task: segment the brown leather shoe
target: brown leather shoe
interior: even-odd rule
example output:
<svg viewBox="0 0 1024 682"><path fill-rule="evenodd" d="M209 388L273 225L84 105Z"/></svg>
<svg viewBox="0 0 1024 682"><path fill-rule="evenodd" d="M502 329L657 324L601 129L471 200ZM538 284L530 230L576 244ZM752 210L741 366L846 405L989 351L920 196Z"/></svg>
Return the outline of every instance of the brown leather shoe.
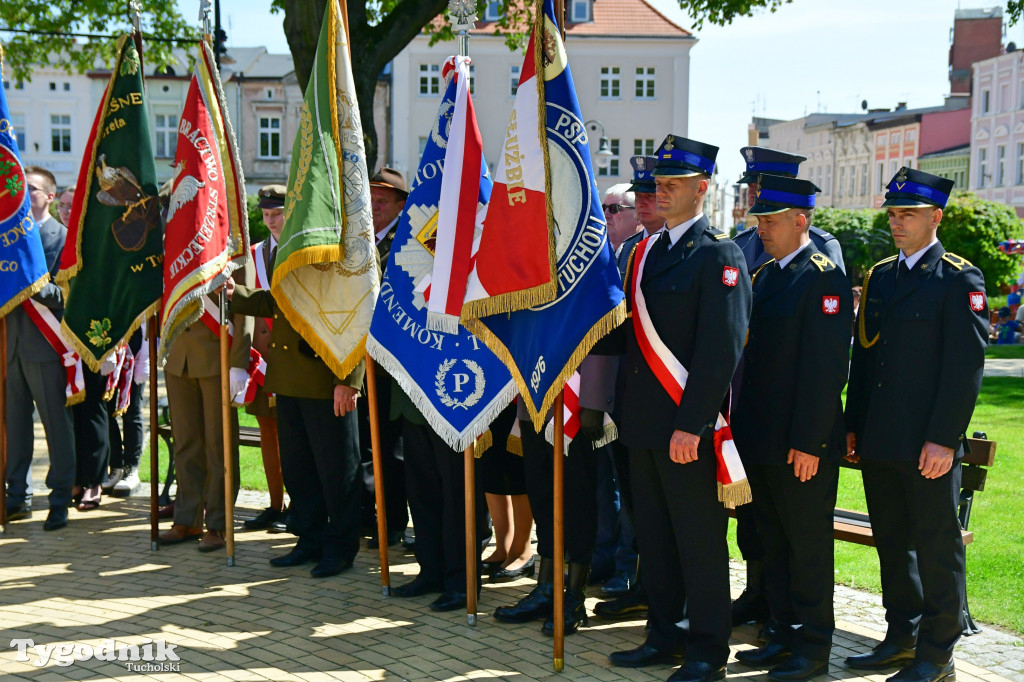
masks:
<svg viewBox="0 0 1024 682"><path fill-rule="evenodd" d="M223 532L218 530L207 530L202 536L198 544L198 550L201 552L211 552L225 547L225 541Z"/></svg>
<svg viewBox="0 0 1024 682"><path fill-rule="evenodd" d="M182 524L175 523L169 530L163 531L159 534L159 540L160 544L165 545L176 544L191 540L197 539L203 535L203 528L192 527Z"/></svg>

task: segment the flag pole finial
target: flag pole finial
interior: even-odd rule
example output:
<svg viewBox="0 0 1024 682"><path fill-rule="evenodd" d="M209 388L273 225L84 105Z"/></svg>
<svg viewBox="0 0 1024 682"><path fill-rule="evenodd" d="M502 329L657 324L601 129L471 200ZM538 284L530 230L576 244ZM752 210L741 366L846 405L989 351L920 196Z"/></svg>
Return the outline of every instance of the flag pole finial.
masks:
<svg viewBox="0 0 1024 682"><path fill-rule="evenodd" d="M473 28L478 18L476 14L476 2L472 0L449 0L448 7L450 20L459 40L459 55L468 57L469 30Z"/></svg>
<svg viewBox="0 0 1024 682"><path fill-rule="evenodd" d="M200 0L199 21L203 28L204 35L212 35L210 20L211 4L211 0Z"/></svg>
<svg viewBox="0 0 1024 682"><path fill-rule="evenodd" d="M129 10L129 18L132 26L132 30L135 35L141 35L141 3L137 0L130 0L128 4Z"/></svg>

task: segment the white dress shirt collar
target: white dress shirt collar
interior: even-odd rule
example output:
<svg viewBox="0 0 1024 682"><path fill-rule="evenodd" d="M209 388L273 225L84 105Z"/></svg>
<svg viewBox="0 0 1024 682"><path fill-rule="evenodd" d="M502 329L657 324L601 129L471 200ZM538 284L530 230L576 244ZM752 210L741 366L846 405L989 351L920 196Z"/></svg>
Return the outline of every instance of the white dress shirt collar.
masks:
<svg viewBox="0 0 1024 682"><path fill-rule="evenodd" d="M780 269L785 268L789 263L793 261L800 252L811 245L810 240L778 261L778 265Z"/></svg>
<svg viewBox="0 0 1024 682"><path fill-rule="evenodd" d="M910 256L905 256L901 248L900 252L898 264L906 261L908 271L913 269L925 254L938 240L936 235L927 246L919 250Z"/></svg>
<svg viewBox="0 0 1024 682"><path fill-rule="evenodd" d="M696 215L696 216L681 224L666 230L669 238L669 244L670 248L675 245L682 236L699 220L705 215L701 212Z"/></svg>

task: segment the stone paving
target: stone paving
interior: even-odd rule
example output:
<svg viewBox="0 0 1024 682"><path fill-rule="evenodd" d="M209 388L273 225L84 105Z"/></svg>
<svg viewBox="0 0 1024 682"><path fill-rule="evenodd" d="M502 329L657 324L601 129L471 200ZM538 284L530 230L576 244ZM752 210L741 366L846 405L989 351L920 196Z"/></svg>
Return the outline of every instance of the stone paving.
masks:
<svg viewBox="0 0 1024 682"><path fill-rule="evenodd" d="M13 523L0 541L0 679L40 681L75 679L252 680L400 680L537 679L553 676L551 639L540 633L540 624L505 626L489 617L495 606L513 602L532 587L532 579L484 587L477 626L470 627L463 612L436 614L425 608L431 597L407 599L382 597L376 551L362 550L352 571L321 581L309 577L308 568L274 569L266 560L291 546L291 536L262 533L236 533L236 566L227 568L224 553L200 554L192 544L150 550L147 498L106 499L99 510L83 513L72 509L69 527L53 534L41 530L46 498L37 494L33 519ZM631 671L609 667L607 653L639 644L643 636L643 621L610 622L594 619L578 634L566 638L564 678L578 680L665 680L672 671L667 665ZM35 666L36 651L26 649L28 660L19 661L14 639L32 639L35 645L71 644L97 646L109 638L120 644L142 645L157 639L176 646L175 669L163 672L129 669L124 661L79 660L58 668L54 657L44 666ZM869 649L885 632L879 597L839 586L836 594L837 626L830 679L883 681L885 674L866 676L843 667L842 657ZM986 625L983 634L963 639L956 655L960 682L1024 680L1024 642ZM412 554L398 547L390 552L392 584L401 584L417 572ZM242 492L235 520L252 516L263 504L262 494ZM754 645L755 630L749 625L734 630L733 651ZM762 681L767 675L730 661L730 677ZM734 593L743 587L740 565L733 566ZM592 588L588 608L596 603L597 588Z"/></svg>

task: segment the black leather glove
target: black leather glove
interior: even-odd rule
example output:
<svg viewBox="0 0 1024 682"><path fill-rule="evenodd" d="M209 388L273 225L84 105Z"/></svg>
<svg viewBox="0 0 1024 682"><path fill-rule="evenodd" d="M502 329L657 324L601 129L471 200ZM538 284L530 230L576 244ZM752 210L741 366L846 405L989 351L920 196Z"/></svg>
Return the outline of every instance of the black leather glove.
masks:
<svg viewBox="0 0 1024 682"><path fill-rule="evenodd" d="M580 408L580 427L578 436L588 441L592 442L601 440L605 436L604 427L604 412L589 408Z"/></svg>

